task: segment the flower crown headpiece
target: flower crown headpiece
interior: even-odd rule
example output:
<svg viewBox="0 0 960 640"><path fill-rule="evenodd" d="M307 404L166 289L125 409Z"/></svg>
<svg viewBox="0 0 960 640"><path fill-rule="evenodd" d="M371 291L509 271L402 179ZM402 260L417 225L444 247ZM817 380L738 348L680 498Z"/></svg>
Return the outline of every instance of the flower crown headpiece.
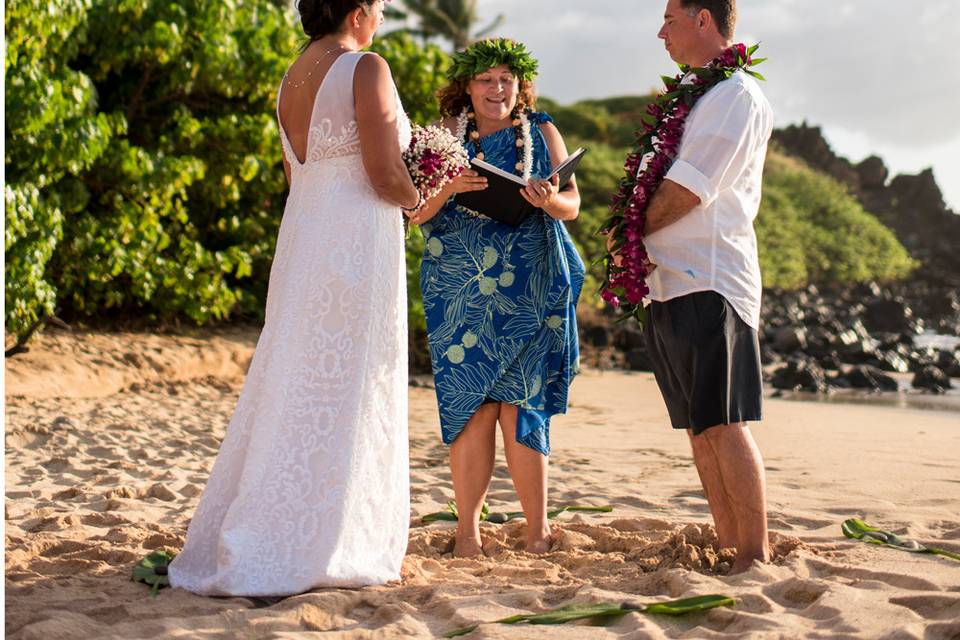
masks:
<svg viewBox="0 0 960 640"><path fill-rule="evenodd" d="M448 80L454 80L472 77L493 67L506 64L520 81L530 81L537 75L538 63L527 50L524 44L505 38L481 40L469 46L463 51L454 54L451 59L451 64L447 72Z"/></svg>

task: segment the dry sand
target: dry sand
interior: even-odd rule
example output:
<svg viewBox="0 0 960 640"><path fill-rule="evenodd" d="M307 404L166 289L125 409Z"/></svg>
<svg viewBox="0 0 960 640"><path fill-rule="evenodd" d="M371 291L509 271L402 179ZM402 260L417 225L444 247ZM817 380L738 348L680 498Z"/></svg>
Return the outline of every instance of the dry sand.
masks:
<svg viewBox="0 0 960 640"><path fill-rule="evenodd" d="M451 524L420 525L420 516L440 509L453 495L432 389L410 389L412 512L410 544L400 583L360 590L320 590L275 602L245 598L211 599L169 589L150 599L146 586L129 581L132 565L153 548L179 549L233 407L256 333L237 330L180 337L130 334L49 334L38 337L30 351L6 362L6 632L11 638L193 638L432 637L466 624L578 602L645 602L711 593L734 595L737 607L676 619L629 614L608 626L515 627L484 625L470 637L513 638L960 638L960 563L844 540L838 524L851 515L930 544L960 552L960 414L856 405L767 401L765 423L754 428L768 467L771 534L777 558L734 578L725 576L729 555L712 548L715 539L684 435L668 429L665 412L651 375L586 371L573 385L570 415L554 420L550 502L614 506L613 514L561 515L554 526L558 541L552 552L540 558L523 553L523 522L483 526L488 557L476 561L451 558ZM501 454L488 498L496 511L519 509Z"/></svg>

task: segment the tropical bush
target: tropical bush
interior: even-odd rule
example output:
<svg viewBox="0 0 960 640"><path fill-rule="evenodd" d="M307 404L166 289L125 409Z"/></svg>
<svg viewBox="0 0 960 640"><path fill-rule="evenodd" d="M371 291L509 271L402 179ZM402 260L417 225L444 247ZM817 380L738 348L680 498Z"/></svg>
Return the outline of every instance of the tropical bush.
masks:
<svg viewBox="0 0 960 640"><path fill-rule="evenodd" d="M906 277L916 264L891 230L864 209L856 199L839 182L776 150L771 150L766 161L761 209L756 225L763 278L766 286L790 289L804 286L809 283L851 283L872 280L888 281Z"/></svg>
<svg viewBox="0 0 960 640"><path fill-rule="evenodd" d="M276 90L286 66L294 59L302 37L285 2L254 0L242 3L190 0L170 4L153 0L65 0L55 5L37 0L9 2L5 19L8 44L6 59L6 329L20 335L39 317L56 311L68 318L140 317L150 322L184 319L200 324L228 318L261 318L269 271L286 192L275 113ZM411 37L400 34L380 41L374 48L390 61L410 114L420 122L437 118L432 94L443 79L447 58L437 46L418 46Z"/></svg>
<svg viewBox="0 0 960 640"><path fill-rule="evenodd" d="M74 0L53 4L36 0L9 2L7 14L7 224L8 280L6 325L17 333L37 315L58 308L68 316L133 314L155 320L184 317L201 324L233 313L259 313L285 191L273 108L277 83L298 44L289 14L268 0L235 3L189 0L172 4L150 0Z"/></svg>

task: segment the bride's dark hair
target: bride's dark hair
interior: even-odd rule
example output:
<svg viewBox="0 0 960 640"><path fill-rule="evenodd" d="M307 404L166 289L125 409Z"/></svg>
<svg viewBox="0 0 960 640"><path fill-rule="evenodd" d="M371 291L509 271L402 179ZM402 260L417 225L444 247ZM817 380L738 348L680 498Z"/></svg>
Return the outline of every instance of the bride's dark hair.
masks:
<svg viewBox="0 0 960 640"><path fill-rule="evenodd" d="M362 8L366 13L376 0L298 0L297 5L302 27L309 40L308 44L340 30L347 15L358 8Z"/></svg>

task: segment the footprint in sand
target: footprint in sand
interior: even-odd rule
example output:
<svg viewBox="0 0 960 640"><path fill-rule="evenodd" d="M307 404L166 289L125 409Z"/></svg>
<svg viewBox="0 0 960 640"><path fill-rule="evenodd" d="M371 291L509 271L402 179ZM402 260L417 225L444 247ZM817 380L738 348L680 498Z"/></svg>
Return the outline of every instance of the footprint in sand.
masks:
<svg viewBox="0 0 960 640"><path fill-rule="evenodd" d="M897 597L889 599L890 603L908 608L922 618L929 620L960 620L960 596L923 595L922 596Z"/></svg>
<svg viewBox="0 0 960 640"><path fill-rule="evenodd" d="M783 607L795 609L805 609L818 600L829 589L825 584L811 580L805 580L798 577L763 588L763 593L775 602Z"/></svg>

